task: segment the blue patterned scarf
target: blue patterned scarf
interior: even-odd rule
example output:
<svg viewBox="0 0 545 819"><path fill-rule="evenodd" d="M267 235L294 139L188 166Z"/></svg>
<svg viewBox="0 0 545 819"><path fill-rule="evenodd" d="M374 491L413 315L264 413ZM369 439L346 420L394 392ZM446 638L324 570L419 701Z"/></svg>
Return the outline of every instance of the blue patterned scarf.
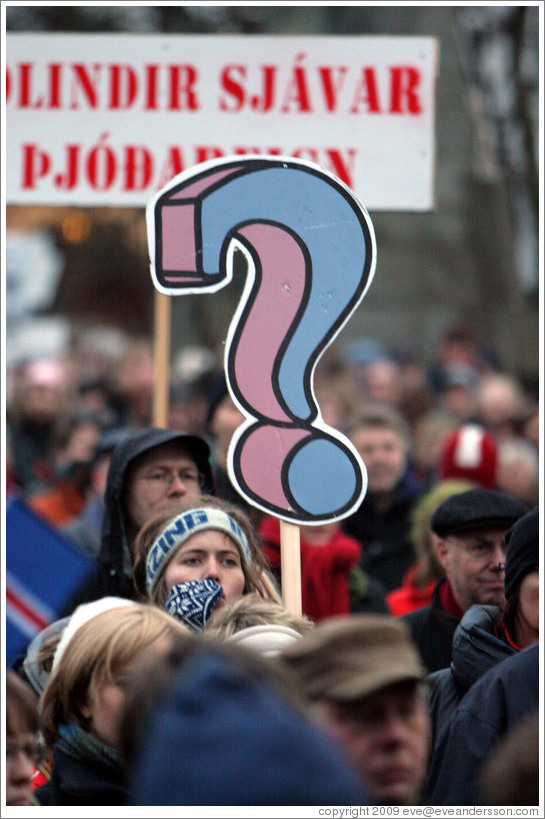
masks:
<svg viewBox="0 0 545 819"><path fill-rule="evenodd" d="M218 604L223 594L222 586L215 580L196 580L177 584L171 588L166 600L164 607L169 614L193 630L201 630L210 616L214 607Z"/></svg>
<svg viewBox="0 0 545 819"><path fill-rule="evenodd" d="M70 723L59 726L59 738L55 744L56 748L77 759L90 762L99 762L107 767L120 768L123 762L121 754L115 749L100 741L76 723Z"/></svg>

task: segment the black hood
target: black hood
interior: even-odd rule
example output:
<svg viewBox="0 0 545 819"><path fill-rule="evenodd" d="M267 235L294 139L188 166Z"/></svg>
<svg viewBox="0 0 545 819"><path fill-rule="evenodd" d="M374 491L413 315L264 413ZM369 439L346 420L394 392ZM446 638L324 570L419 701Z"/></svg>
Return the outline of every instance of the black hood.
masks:
<svg viewBox="0 0 545 819"><path fill-rule="evenodd" d="M135 459L147 451L165 443L176 442L182 443L194 460L203 480L203 492L215 495L215 490L211 467L209 462L210 450L207 443L202 438L177 431L153 428L143 428L130 433L123 442L118 445L113 452L109 468L104 500L105 509L102 527L102 542L99 560L118 572L132 564L132 559L127 538L123 502L123 495L128 468Z"/></svg>
<svg viewBox="0 0 545 819"><path fill-rule="evenodd" d="M451 670L454 678L458 685L465 691L487 670L514 653L515 649L495 635L495 626L501 624L502 616L500 607L492 605L472 605L464 615L455 632L452 645L452 655Z"/></svg>

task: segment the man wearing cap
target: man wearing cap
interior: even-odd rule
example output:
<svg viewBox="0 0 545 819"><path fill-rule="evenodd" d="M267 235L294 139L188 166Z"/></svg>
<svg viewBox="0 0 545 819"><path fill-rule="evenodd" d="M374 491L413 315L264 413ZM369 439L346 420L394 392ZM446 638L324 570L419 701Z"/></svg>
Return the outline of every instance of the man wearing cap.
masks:
<svg viewBox="0 0 545 819"><path fill-rule="evenodd" d="M486 671L507 657L528 647L539 640L539 510L536 506L532 511L520 518L506 534L507 550L505 565L505 596L508 604L503 610L497 605L472 605L463 616L453 638L451 663L449 668L442 669L431 674L428 679L430 690L430 713L432 718L434 742L441 730L466 692Z"/></svg>
<svg viewBox="0 0 545 819"><path fill-rule="evenodd" d="M114 450L109 467L104 500L105 507L102 528L101 545L94 572L78 591L61 615L70 614L76 606L109 595L135 599L136 593L132 578L135 538L143 525L151 516L162 511L176 511L179 507L181 499L198 501L203 493L214 494L214 485L209 459L210 451L205 441L200 437L166 429L142 428L128 434Z"/></svg>
<svg viewBox="0 0 545 819"><path fill-rule="evenodd" d="M319 624L316 629L282 650L277 660L293 671L299 681L311 715L343 748L369 791L374 805L417 805L426 775L429 754L430 726L422 685L426 673L406 625L390 615L370 614L332 618Z"/></svg>
<svg viewBox="0 0 545 819"><path fill-rule="evenodd" d="M494 605L504 609L506 604L504 588L506 546L505 534L528 510L527 506L512 496L489 489L475 488L451 497L438 507L431 519L431 529L435 536L435 546L438 558L447 576L436 585L430 605L404 615L429 673L450 666L454 633L463 615L472 605Z"/></svg>

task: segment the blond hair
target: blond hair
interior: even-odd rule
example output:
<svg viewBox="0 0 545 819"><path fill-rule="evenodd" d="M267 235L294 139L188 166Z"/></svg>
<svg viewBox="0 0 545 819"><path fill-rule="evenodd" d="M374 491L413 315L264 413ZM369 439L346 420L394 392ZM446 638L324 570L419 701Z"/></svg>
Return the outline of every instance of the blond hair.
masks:
<svg viewBox="0 0 545 819"><path fill-rule="evenodd" d="M281 625L289 627L302 635L314 630L314 623L308 617L292 613L276 600L264 599L255 593L251 593L228 602L221 607L216 609L205 626L204 632L210 636L222 640L226 639L242 629L258 625Z"/></svg>
<svg viewBox="0 0 545 819"><path fill-rule="evenodd" d="M148 555L152 546L162 533L180 513L193 509L207 507L221 510L235 520L246 536L250 549L251 562L248 562L242 554L241 566L245 579L244 594L255 593L264 598L270 597L279 601L280 597L268 573L266 561L260 548L254 528L248 516L237 506L214 496L203 495L199 501L181 502L179 509L175 513L171 510L153 517L142 527L135 541L135 556L133 570L133 579L136 589L143 599L148 599L146 587L146 566ZM165 587L164 574L157 584L149 599L158 605L164 605L169 590Z"/></svg>
<svg viewBox="0 0 545 819"><path fill-rule="evenodd" d="M40 700L40 727L46 742L51 746L59 736L59 725L75 721L88 730L88 720L83 716L81 709L89 695L93 695L103 684L113 683L117 673L143 650L162 638L189 638L187 628L165 612L153 606L133 603L102 612L80 626L69 642L58 666L51 674Z"/></svg>

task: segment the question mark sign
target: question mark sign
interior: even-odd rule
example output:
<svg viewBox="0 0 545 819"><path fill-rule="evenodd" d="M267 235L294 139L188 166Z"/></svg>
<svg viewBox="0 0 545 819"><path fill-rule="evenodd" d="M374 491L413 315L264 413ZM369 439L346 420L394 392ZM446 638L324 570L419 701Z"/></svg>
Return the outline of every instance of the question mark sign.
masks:
<svg viewBox="0 0 545 819"><path fill-rule="evenodd" d="M234 250L241 250L249 266L244 290L228 331L225 369L230 394L246 419L233 436L227 456L231 482L252 505L292 523L317 524L347 517L358 507L366 492L367 472L351 441L323 421L313 391L313 374L319 358L341 330L364 297L374 275L376 256L374 229L366 211L347 186L316 164L286 157L244 156L212 161L196 166L171 180L146 207L152 278L157 289L167 295L217 291L232 280Z"/></svg>

